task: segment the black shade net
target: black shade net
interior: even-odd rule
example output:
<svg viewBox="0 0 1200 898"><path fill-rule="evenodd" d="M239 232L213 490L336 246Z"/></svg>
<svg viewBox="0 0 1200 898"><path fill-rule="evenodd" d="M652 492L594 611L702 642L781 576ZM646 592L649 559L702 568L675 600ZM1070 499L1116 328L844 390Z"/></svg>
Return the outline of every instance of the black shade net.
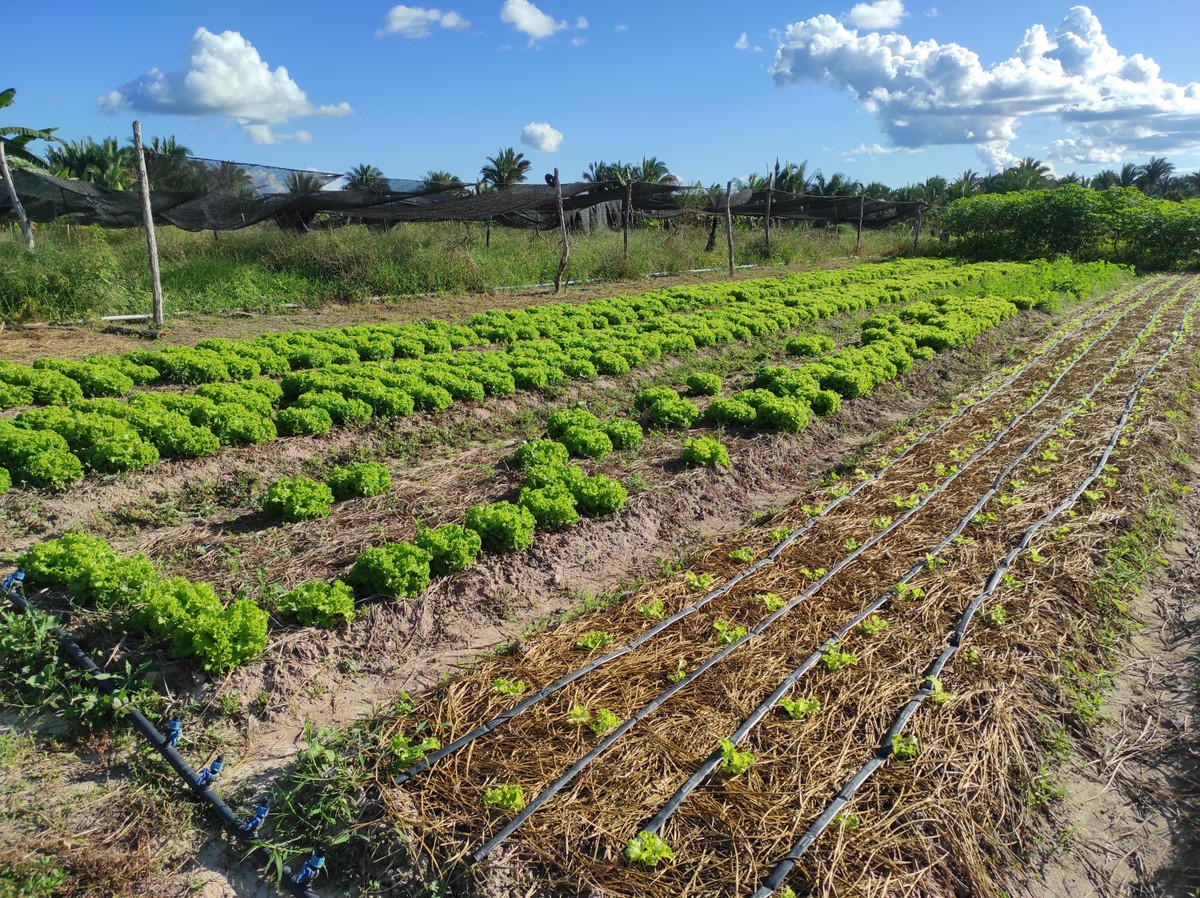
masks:
<svg viewBox="0 0 1200 898"><path fill-rule="evenodd" d="M556 190L548 175L546 184L523 184L492 190L462 183L376 177L354 180L349 175L146 153L154 221L190 231L238 229L269 220L296 230L347 223L389 225L403 222L486 221L513 228L547 229L559 227ZM566 224L573 229L620 227L624 219L671 219L689 211L706 215L726 215L725 192L673 184L565 182L561 186ZM27 215L32 221L46 223L62 218L119 229L142 225L142 204L137 187L121 190L29 170L14 171L13 184ZM776 190L769 193L771 219L853 223L876 229L921 214L923 203L882 201L855 196L832 197L803 196ZM764 217L767 213L768 191L739 190L729 198L730 211L737 217ZM14 210L5 192L0 191L0 222L12 218Z"/></svg>

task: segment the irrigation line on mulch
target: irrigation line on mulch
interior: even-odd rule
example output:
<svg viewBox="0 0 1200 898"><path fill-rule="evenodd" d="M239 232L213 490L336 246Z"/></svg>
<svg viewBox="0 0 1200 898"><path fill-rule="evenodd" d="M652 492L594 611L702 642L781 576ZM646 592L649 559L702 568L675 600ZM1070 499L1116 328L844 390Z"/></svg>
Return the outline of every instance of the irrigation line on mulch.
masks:
<svg viewBox="0 0 1200 898"><path fill-rule="evenodd" d="M695 613L765 567L773 564L786 548L810 532L832 511L881 479L884 472L908 457L923 443L939 434L973 408L1007 389L1055 349L1106 314L1115 306L1127 299L1133 299L1128 308L1114 319L1073 361L1072 365L1085 355L1095 343L1109 334L1125 316L1166 289L1159 281L1145 289L1158 288L1140 298L1136 291L1107 304L1054 341L1003 381L985 394L970 402L921 435L883 469L856 484L848 493L829 502L823 509L778 543L770 553L743 569L720 585L649 629L630 642L599 657L559 678L514 706L472 729L457 739L429 754L394 777L394 784L401 785L428 769L439 761L505 724L587 674L633 651L674 624Z"/></svg>
<svg viewBox="0 0 1200 898"><path fill-rule="evenodd" d="M897 586L910 583L967 528L973 519L998 492L1019 465L1053 434L1081 411L1094 396L1133 355L1158 317L1157 313L1108 370L1073 406L1032 441L999 473L990 486L939 543L897 580ZM895 586L889 588L838 629L797 667L727 738L736 746L775 708L781 698L820 661L825 651L838 643L860 623L884 606L897 593ZM689 796L706 781L723 760L722 748L718 747L639 831L657 833Z"/></svg>
<svg viewBox="0 0 1200 898"><path fill-rule="evenodd" d="M1014 417L984 446L977 450L936 487L923 495L916 505L899 516L885 528L874 534L831 566L820 578L783 606L765 617L743 636L720 649L617 726L566 771L526 804L500 831L471 853L470 863L478 863L504 842L531 816L633 727L714 666L767 630L774 623L814 595L831 580L868 550L890 535L920 511L988 453L1021 422L1050 397L1066 375L1084 358L1102 337L1098 337L1058 375L1039 398ZM1143 329L1134 337L1126 354L1136 350L1146 333L1155 325L1164 309L1180 297L1177 293L1161 303ZM1123 319L1132 310L1126 310L1116 321ZM1117 325L1115 321L1105 333L1109 333ZM1098 389L1108 374L1093 388ZM1051 434L1057 424L1049 429Z"/></svg>
<svg viewBox="0 0 1200 898"><path fill-rule="evenodd" d="M962 646L964 637L974 615L982 603L992 596L1007 570L1042 528L1072 507L1103 472L1133 412L1142 388L1180 342L1188 329L1193 311L1200 300L1200 296L1193 299L1185 316L1172 340L1155 361L1139 378L1130 393L1108 442L1091 472L1062 502L1028 528L990 576L983 591L966 606L946 646L928 667L921 687L899 713L886 733L874 756L850 778L784 858L780 861L750 898L770 898L797 863L859 789L893 755L893 739L902 733L907 722L937 686L933 681Z"/></svg>

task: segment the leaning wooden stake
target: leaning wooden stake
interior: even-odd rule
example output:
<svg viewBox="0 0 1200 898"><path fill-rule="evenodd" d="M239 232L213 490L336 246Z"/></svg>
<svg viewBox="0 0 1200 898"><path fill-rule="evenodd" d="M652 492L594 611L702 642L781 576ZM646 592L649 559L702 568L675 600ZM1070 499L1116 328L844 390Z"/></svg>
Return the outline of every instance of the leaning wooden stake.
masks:
<svg viewBox="0 0 1200 898"><path fill-rule="evenodd" d="M733 221L731 207L732 179L727 183L726 200L726 230L728 253L728 270L731 277L734 275L735 267L733 233Z"/></svg>
<svg viewBox="0 0 1200 898"><path fill-rule="evenodd" d="M33 231L17 195L11 173L7 161L4 141L0 140L0 174L3 178L9 198L15 209L26 244L27 250L32 254L35 250L35 241Z"/></svg>
<svg viewBox="0 0 1200 898"><path fill-rule="evenodd" d="M485 248L490 248L490 240L492 220L493 219L489 218L486 223L485 240Z"/></svg>
<svg viewBox="0 0 1200 898"><path fill-rule="evenodd" d="M143 214L146 230L149 261L152 282L153 302L152 317L153 325L157 328L161 328L164 322L163 301L158 254L149 186L142 139L140 121L135 121L133 125L134 145L138 169L138 177L143 209Z"/></svg>
<svg viewBox="0 0 1200 898"><path fill-rule="evenodd" d="M562 252L555 279L555 294L560 293L563 275L569 258L569 245L567 235L567 228L564 211L561 183L558 169L555 167L553 176L556 192L557 209L560 221L562 244Z"/></svg>
<svg viewBox="0 0 1200 898"><path fill-rule="evenodd" d="M769 175L764 229L765 231L765 247L767 256L770 257L771 243L771 212L772 198L774 186L774 172Z"/></svg>
<svg viewBox="0 0 1200 898"><path fill-rule="evenodd" d="M626 184L626 194L623 213L623 254L625 259L628 259L629 247L629 234L632 217L632 180Z"/></svg>
<svg viewBox="0 0 1200 898"><path fill-rule="evenodd" d="M922 221L922 208L918 207L914 225L913 238L913 252L917 252L919 235Z"/></svg>
<svg viewBox="0 0 1200 898"><path fill-rule="evenodd" d="M865 208L865 195L860 197L860 209L857 224L857 233L855 254L858 255L861 245Z"/></svg>

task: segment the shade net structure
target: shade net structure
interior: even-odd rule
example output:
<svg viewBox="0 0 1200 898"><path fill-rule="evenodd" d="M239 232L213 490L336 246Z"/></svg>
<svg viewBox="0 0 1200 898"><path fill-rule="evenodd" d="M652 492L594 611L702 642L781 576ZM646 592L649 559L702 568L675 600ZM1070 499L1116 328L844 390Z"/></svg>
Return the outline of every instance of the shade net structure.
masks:
<svg viewBox="0 0 1200 898"><path fill-rule="evenodd" d="M558 190L549 175L544 184L522 184L491 190L472 184L377 177L353 183L345 174L300 170L147 152L146 157L154 221L190 231L236 230L269 220L294 231L352 223L385 226L406 222L485 221L512 228L550 229L559 227ZM621 227L626 220L669 220L688 213L715 216L726 216L725 192L663 183L563 182L561 188L564 217L573 231ZM17 170L12 182L29 219L43 224L59 219L114 228L137 227L143 223L141 201L137 189L113 189L83 180L66 179L31 170ZM763 218L769 210L772 220L849 223L877 229L920 215L923 203L882 201L855 196L826 197L797 195L783 191L739 190L728 199L729 211L736 217ZM0 222L13 216L14 210L6 195L0 191Z"/></svg>
<svg viewBox="0 0 1200 898"><path fill-rule="evenodd" d="M764 218L769 213L772 220L859 224L860 218L863 227L877 229L917 217L930 207L926 203L879 200L857 195L845 196L823 196L801 195L779 190L741 190L731 193L728 202L729 210L734 217ZM710 215L726 215L726 198L723 191L718 196L710 193L711 201L706 213Z"/></svg>

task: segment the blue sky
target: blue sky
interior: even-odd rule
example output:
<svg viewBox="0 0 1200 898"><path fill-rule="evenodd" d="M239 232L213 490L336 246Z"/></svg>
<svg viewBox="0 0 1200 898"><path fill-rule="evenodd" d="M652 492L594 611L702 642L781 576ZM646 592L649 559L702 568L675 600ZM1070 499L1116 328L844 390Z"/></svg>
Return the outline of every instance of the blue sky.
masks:
<svg viewBox="0 0 1200 898"><path fill-rule="evenodd" d="M399 6L366 0L342 3L209 0L203 4L74 2L54 13L55 26L28 3L6 17L6 73L0 80L19 91L3 122L57 127L62 137L129 135L132 119L141 118L146 135L173 134L199 156L330 171L369 161L393 177L418 177L433 167L472 180L486 156L510 144L526 152L537 175L557 166L572 180L592 161L659 156L685 181L717 182L763 169L776 158L808 161L811 169L897 185L1032 156L1050 162L1058 173L1094 171L1165 154L1184 172L1200 166L1200 76L1194 45L1195 0L1159 0L1153 4L1092 0L1086 8L1029 0L937 0L685 2L681 0L491 0Z"/></svg>

